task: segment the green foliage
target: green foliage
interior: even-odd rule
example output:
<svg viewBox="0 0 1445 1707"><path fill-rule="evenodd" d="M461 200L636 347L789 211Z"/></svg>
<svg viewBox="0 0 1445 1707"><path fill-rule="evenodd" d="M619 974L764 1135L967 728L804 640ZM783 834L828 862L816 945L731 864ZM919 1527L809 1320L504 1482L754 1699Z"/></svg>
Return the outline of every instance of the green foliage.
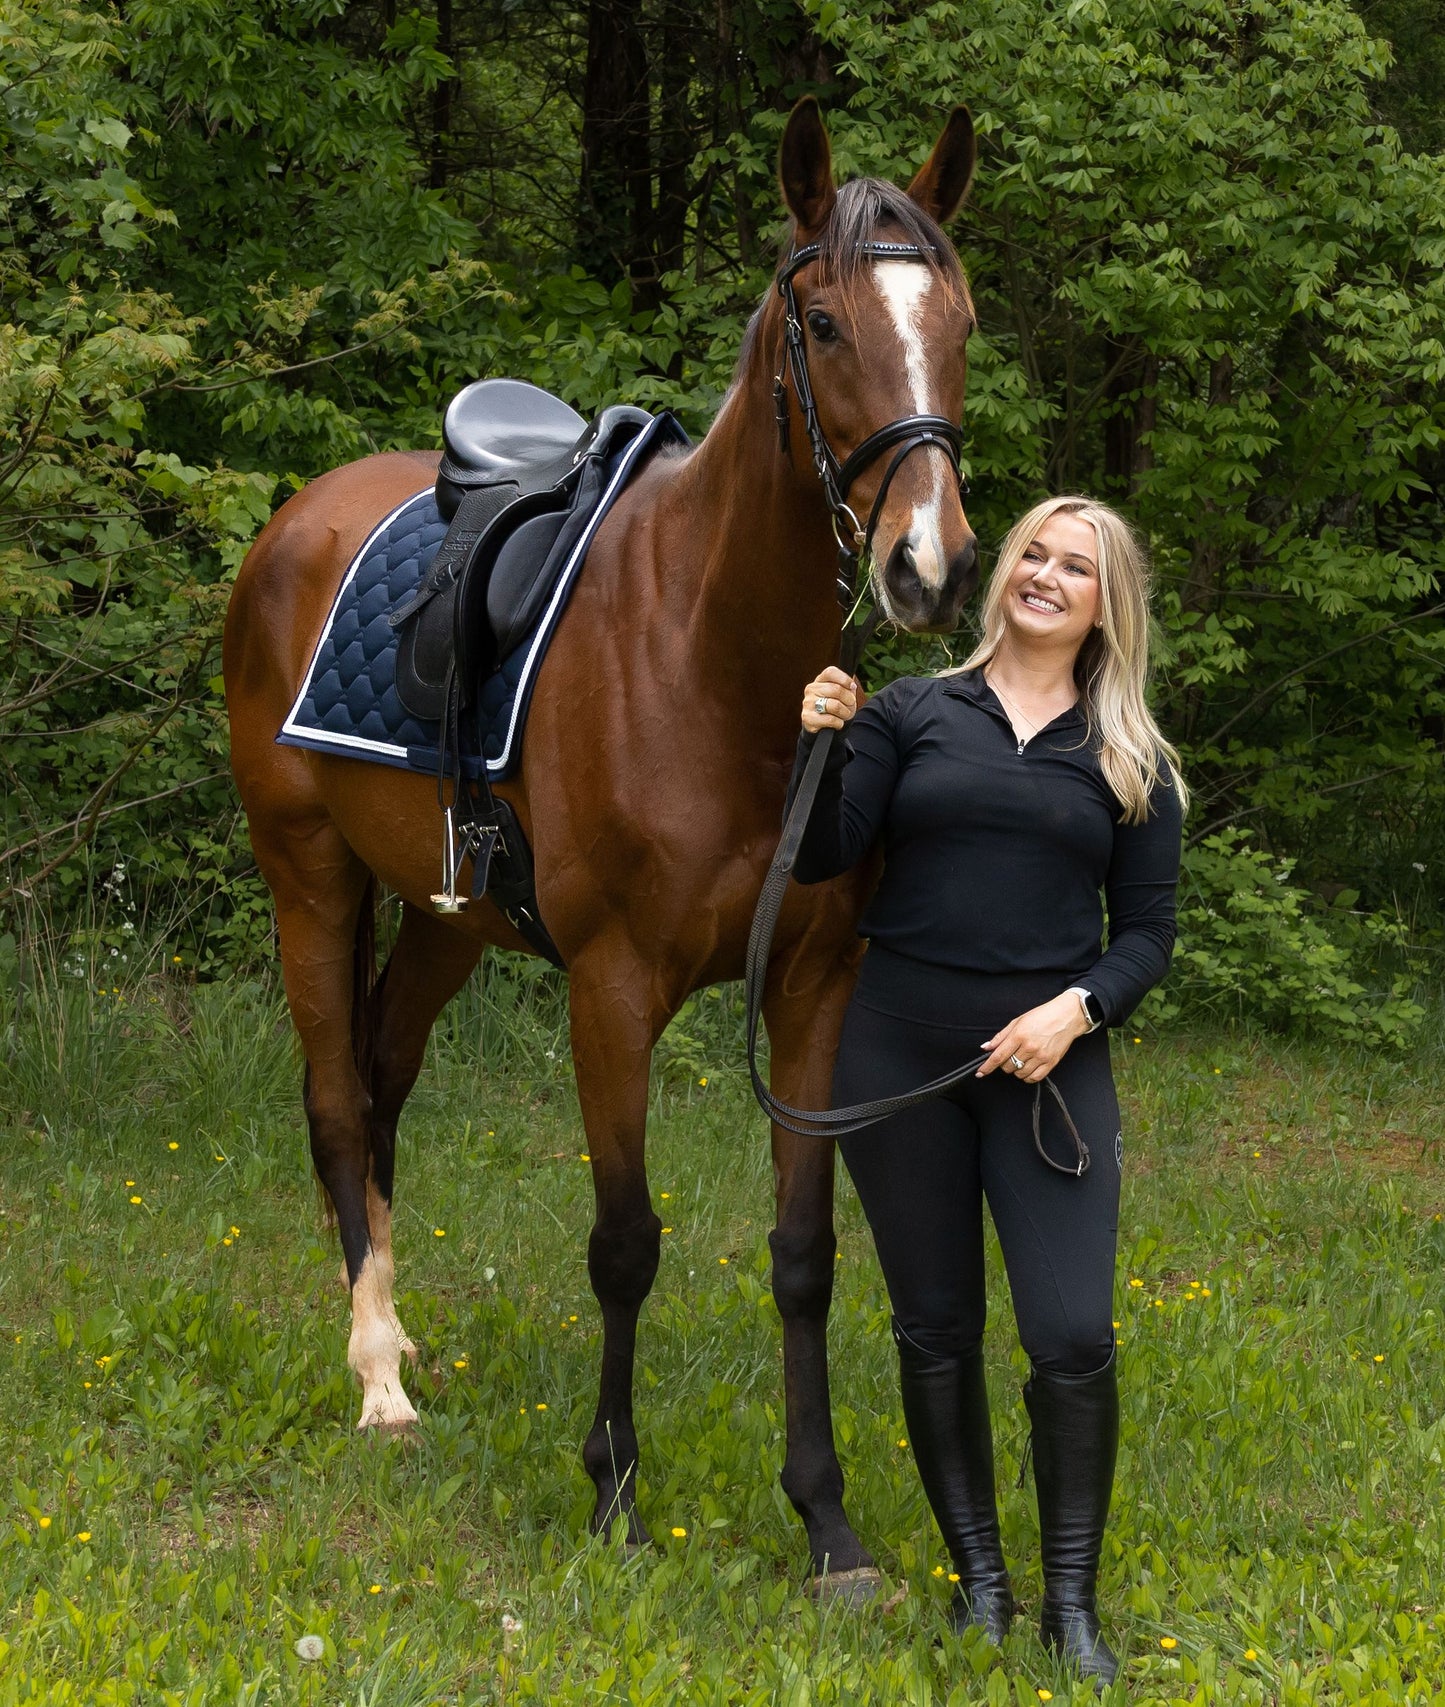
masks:
<svg viewBox="0 0 1445 1707"><path fill-rule="evenodd" d="M0 1516L0 1703L226 1704L635 1701L657 1707L787 1703L1026 1707L1046 1688L1060 1707L1095 1699L1054 1667L1021 1616L1001 1658L945 1637L944 1559L905 1446L885 1295L852 1191L842 1186L831 1344L835 1424L853 1518L903 1600L851 1616L807 1601L802 1531L777 1485L784 1444L778 1321L769 1288L770 1171L764 1126L739 1075L713 1057L707 1088L658 1096L649 1166L668 1235L639 1338L640 1502L658 1543L637 1559L585 1534L591 1490L578 1458L594 1399L601 1332L584 1265L593 1194L574 1094L564 1075L529 1068L510 1082L476 1072L474 1036L442 1040L403 1127L396 1225L400 1317L423 1351L408 1381L424 1422L410 1442L359 1437L335 1244L316 1227L293 1048L273 991L139 979L103 1003L76 982L39 990L0 1058L0 1147L7 1156L0 1233L0 1374L7 1400L5 1510ZM1441 1707L1441 1414L1445 1401L1438 1051L1406 1066L1367 1049L1256 1045L1211 1034L1118 1049L1126 1151L1119 1286L1124 1445L1101 1582L1103 1616L1128 1659L1128 1698L1144 1707ZM1025 1373L996 1250L989 1263L989 1358L1005 1549L1026 1606L1038 1603L1038 1547L1019 1389ZM48 1069L57 1015L68 1030L65 1071ZM294 1646L305 1633L322 1637L323 1658L305 1663Z"/></svg>
<svg viewBox="0 0 1445 1707"><path fill-rule="evenodd" d="M1251 1020L1284 1029L1298 1028L1374 1046L1403 1046L1423 1021L1424 1011L1411 995L1414 980L1407 973L1377 974L1383 987L1367 988L1356 980L1362 969L1399 959L1406 940L1402 927L1377 913L1355 913L1356 894L1343 890L1328 911L1291 881L1293 861L1270 857L1236 827L1208 837L1190 852L1180 890L1180 945L1168 986L1154 996L1148 1011L1162 1018L1187 1010Z"/></svg>
<svg viewBox="0 0 1445 1707"><path fill-rule="evenodd" d="M707 429L782 229L772 165L787 103L806 87L824 92L840 170L907 175L955 99L971 103L981 137L981 170L958 232L979 307L966 416L972 517L986 548L1040 492L1081 487L1118 500L1148 534L1158 570L1161 722L1183 744L1196 805L1187 829L1202 873L1214 837L1247 826L1259 855L1316 898L1355 890L1361 914L1407 921L1416 948L1445 942L1445 620L1445 390L1445 197L1440 158L1408 151L1379 115L1403 88L1377 25L1419 82L1430 56L1417 9L1284 0L988 0L726 0L706 27L667 0L639 8L657 104L642 235L672 270L603 284L573 263L587 245L575 224L585 19L541 0L456 19L367 3L171 0L117 10L99 0L0 0L0 139L8 238L0 272L0 611L7 621L0 681L0 901L32 895L61 929L85 928L117 856L152 918L169 909L190 960L214 969L258 954L268 927L225 772L215 646L229 574L272 504L331 465L382 447L436 443L439 408L460 382L490 372L532 378L589 411L620 397L677 410L692 433ZM1191 987L1230 1010L1358 1031L1337 1009L1384 999L1398 1033L1409 1007L1389 1006L1399 944L1300 898L1298 920L1254 928L1254 946L1311 965L1315 929L1345 955L1320 999L1238 979L1205 911L1187 923ZM880 649L879 678L942 656L901 637ZM1247 856L1223 890L1260 895Z"/></svg>

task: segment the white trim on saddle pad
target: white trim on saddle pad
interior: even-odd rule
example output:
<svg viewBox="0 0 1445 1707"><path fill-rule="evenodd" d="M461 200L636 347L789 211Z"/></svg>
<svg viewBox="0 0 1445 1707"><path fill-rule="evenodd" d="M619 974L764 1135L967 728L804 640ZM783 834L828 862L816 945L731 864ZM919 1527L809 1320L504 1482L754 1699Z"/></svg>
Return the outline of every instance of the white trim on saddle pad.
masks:
<svg viewBox="0 0 1445 1707"><path fill-rule="evenodd" d="M501 754L485 763L489 778L496 779L507 772L532 683L569 592L597 530L645 449L650 446L665 417L658 417L628 445L583 532L558 577L527 652L512 700ZM377 539L412 506L432 500L433 488L429 486L393 509L371 532L348 565L297 694L277 737L290 744L412 768L411 758L417 749L391 742L320 729L297 721L312 691L313 676L326 648L340 605L361 564Z"/></svg>

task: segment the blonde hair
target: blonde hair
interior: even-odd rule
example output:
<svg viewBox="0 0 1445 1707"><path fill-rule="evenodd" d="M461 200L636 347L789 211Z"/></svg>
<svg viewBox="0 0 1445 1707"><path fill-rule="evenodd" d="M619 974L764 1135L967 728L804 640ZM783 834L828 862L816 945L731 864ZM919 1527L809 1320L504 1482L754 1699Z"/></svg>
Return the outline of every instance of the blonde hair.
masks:
<svg viewBox="0 0 1445 1707"><path fill-rule="evenodd" d="M1123 807L1122 822L1141 823L1148 817L1150 792L1166 779L1184 807L1189 801L1176 750L1163 736L1146 703L1150 633L1150 572L1146 552L1130 524L1111 508L1082 496L1060 496L1038 503L1007 533L981 605L982 636L970 656L950 674L984 667L997 654L1005 633L1004 605L1007 586L1024 553L1049 517L1062 513L1075 516L1095 529L1100 590L1100 624L1085 637L1075 660L1074 671L1091 737L1097 741L1102 774Z"/></svg>

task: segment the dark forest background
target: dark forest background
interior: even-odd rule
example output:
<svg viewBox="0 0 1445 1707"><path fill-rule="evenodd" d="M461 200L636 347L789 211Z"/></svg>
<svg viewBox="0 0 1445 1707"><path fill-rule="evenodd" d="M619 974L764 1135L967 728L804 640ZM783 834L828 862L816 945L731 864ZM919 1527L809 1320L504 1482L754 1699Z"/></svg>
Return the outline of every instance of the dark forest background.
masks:
<svg viewBox="0 0 1445 1707"><path fill-rule="evenodd" d="M269 912L227 773L217 640L230 577L274 505L325 468L383 447L438 444L440 408L461 383L491 373L531 378L588 412L618 398L675 409L694 434L706 430L783 233L772 163L786 110L804 92L823 101L841 170L907 178L957 99L972 106L982 143L976 190L953 229L980 308L965 421L972 518L986 547L1039 494L1077 488L1118 501L1148 533L1158 572L1161 720L1184 748L1193 789L1180 966L1158 1014L1188 1006L1397 1044L1417 1030L1438 989L1445 939L1445 401L1445 34L1435 0L1110 0L588 0L377 0L129 0L124 5L0 0L0 778L0 982L19 980L41 946L81 978L157 959L212 977L269 956ZM941 664L942 649L893 640L883 671Z"/></svg>

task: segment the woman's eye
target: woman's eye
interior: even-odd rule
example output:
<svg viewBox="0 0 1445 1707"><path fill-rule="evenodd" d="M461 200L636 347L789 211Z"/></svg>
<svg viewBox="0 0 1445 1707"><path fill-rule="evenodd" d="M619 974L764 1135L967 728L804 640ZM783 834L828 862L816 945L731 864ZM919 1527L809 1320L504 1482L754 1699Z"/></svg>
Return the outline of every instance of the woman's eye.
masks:
<svg viewBox="0 0 1445 1707"><path fill-rule="evenodd" d="M816 342L825 343L834 341L837 336L837 330L830 316L819 310L808 312L807 321L809 330Z"/></svg>

